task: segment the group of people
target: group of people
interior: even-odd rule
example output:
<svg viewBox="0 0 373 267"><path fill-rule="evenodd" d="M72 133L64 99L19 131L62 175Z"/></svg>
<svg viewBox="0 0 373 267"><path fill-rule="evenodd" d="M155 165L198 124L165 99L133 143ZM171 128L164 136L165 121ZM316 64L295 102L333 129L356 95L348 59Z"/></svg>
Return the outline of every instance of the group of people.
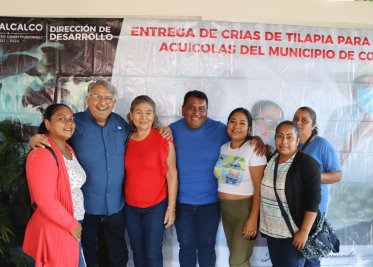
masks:
<svg viewBox="0 0 373 267"><path fill-rule="evenodd" d="M27 160L27 175L32 201L36 203L37 207L27 227L23 250L35 259L35 266L85 266L94 267L96 263L97 235L99 227L103 227L110 260L110 266L127 266L128 252L125 239L125 228L127 228L135 266L163 266L162 245L165 228L175 225L179 247L179 262L181 267L201 266L214 267L216 262L215 246L217 230L221 217L230 253L229 266L249 266L255 238L259 231L267 237L269 252L273 266L320 266L318 258L307 262L298 249L304 246L321 201L320 210L325 213L328 193L326 184L341 180L340 165L335 151L327 140L317 135L316 114L311 108L303 107L298 109L292 121L279 122L282 118L267 120L258 117L259 111L254 116L246 108L238 108L232 111L228 118L227 125L208 117L208 99L205 93L196 90L187 92L182 105L182 118L166 128L157 129L156 103L149 97L141 94L132 101L127 123L122 117L112 111L116 102L116 89L103 79L89 84L86 100L88 107L85 111L73 114L70 108L62 104L53 104L46 109L39 133L30 140L31 145L40 147L29 154ZM277 126L273 135L275 149L273 155L265 157L265 145L259 137L253 135L260 126L252 123L260 119L265 123ZM290 219L295 235L291 235L280 209L281 202ZM42 148L49 144L57 155L58 165L49 151Z"/></svg>

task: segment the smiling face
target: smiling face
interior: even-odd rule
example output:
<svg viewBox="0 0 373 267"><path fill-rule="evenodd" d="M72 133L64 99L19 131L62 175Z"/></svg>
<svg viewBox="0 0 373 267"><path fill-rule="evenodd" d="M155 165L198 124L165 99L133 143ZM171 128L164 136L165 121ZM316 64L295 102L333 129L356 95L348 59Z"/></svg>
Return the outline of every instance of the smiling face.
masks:
<svg viewBox="0 0 373 267"><path fill-rule="evenodd" d="M276 132L275 139L276 149L279 153L279 154L285 158L289 158L297 151L297 147L299 140L299 138L295 126L294 126L287 124L280 124Z"/></svg>
<svg viewBox="0 0 373 267"><path fill-rule="evenodd" d="M130 112L130 119L136 128L137 131L147 131L151 129L154 123L155 119L155 112L152 105L151 104L146 102L142 102L142 103L137 104L134 108L132 112Z"/></svg>
<svg viewBox="0 0 373 267"><path fill-rule="evenodd" d="M69 139L73 134L75 130L76 125L75 124L73 114L71 110L69 108L65 107L61 107L56 110L56 112L51 116L50 120L46 119L44 121L47 130L49 135L55 140L61 140L65 141Z"/></svg>
<svg viewBox="0 0 373 267"><path fill-rule="evenodd" d="M245 114L241 112L236 112L231 115L231 116L228 121L227 126L227 132L229 136L231 139L232 143L237 143L239 144L246 140L246 139L249 134L250 129L249 125L248 120Z"/></svg>
<svg viewBox="0 0 373 267"><path fill-rule="evenodd" d="M197 129L201 127L205 122L207 118L208 111L207 108L207 104L205 100L198 98L194 96L190 96L192 97L189 97L185 104L182 108L182 114L187 124L190 128Z"/></svg>
<svg viewBox="0 0 373 267"><path fill-rule="evenodd" d="M105 86L99 84L91 88L88 95L86 96L86 100L89 110L94 118L96 119L97 123L103 126L106 124L107 119L111 113L115 105L115 101L114 97Z"/></svg>

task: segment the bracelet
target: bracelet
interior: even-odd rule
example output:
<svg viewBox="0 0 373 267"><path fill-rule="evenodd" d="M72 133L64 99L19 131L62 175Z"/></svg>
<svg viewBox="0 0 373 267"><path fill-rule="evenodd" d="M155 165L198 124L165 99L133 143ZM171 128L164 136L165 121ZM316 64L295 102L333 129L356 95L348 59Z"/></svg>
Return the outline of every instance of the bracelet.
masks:
<svg viewBox="0 0 373 267"><path fill-rule="evenodd" d="M176 210L176 208L172 208L168 206L167 209L168 209L175 212Z"/></svg>

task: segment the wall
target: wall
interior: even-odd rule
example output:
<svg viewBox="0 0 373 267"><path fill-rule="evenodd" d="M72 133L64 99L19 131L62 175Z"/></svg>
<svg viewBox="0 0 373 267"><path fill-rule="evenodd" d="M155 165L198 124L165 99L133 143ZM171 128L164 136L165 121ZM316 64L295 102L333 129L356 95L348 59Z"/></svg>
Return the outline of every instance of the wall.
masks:
<svg viewBox="0 0 373 267"><path fill-rule="evenodd" d="M71 0L60 1L60 6L54 1L43 0L23 1L20 9L20 1L3 0L0 12L0 16L80 17L125 17L123 16L150 18L180 18L227 21L282 24L352 28L373 28L373 3L362 1L355 2L347 1L293 0L269 0L265 1L247 0L191 0L187 1L179 0L130 0L107 0L103 1Z"/></svg>

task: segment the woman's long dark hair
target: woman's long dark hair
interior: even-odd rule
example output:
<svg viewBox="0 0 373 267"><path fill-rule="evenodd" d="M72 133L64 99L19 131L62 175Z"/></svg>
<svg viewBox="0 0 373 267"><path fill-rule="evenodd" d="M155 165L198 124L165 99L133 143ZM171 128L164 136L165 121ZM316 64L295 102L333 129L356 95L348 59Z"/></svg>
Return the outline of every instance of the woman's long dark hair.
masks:
<svg viewBox="0 0 373 267"><path fill-rule="evenodd" d="M314 125L316 125L317 121L317 117L316 113L312 108L305 106L298 108L298 110L302 110L307 111L310 115L312 121L312 125L315 126L312 132L313 135L317 135L318 134L318 130L317 126Z"/></svg>
<svg viewBox="0 0 373 267"><path fill-rule="evenodd" d="M234 114L239 112L245 115L246 118L248 122L248 132L246 137L244 141L241 145L242 146L245 142L250 140L253 138L251 134L252 128L252 117L250 112L246 109L242 107L241 107L234 109L229 115L227 120L227 124L231 118Z"/></svg>
<svg viewBox="0 0 373 267"><path fill-rule="evenodd" d="M52 116L57 112L60 108L65 107L69 109L71 112L71 108L68 106L64 104L59 103L57 104L52 104L47 107L44 112L43 116L43 120L39 127L38 133L41 134L46 134L49 132L46 127L45 123L45 119L46 120L50 121Z"/></svg>

